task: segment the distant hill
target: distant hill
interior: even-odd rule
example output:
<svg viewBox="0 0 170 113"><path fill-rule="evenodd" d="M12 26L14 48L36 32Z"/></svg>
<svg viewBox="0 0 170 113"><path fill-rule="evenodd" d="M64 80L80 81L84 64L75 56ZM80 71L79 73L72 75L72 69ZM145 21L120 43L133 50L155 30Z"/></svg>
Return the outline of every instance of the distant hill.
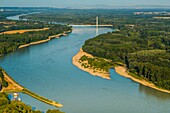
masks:
<svg viewBox="0 0 170 113"><path fill-rule="evenodd" d="M0 7L0 10L5 10L3 9L8 10L22 11L20 10L24 11L23 10L29 11L28 10L30 11L31 8L32 11L37 10L35 11L39 10L40 11L50 9L50 10L53 9L170 9L170 6L160 5L142 5L126 6L120 6L108 5L104 5L100 4L102 5L82 5L71 7L59 7L61 8L55 7Z"/></svg>
<svg viewBox="0 0 170 113"><path fill-rule="evenodd" d="M112 5L114 6L110 5L84 5L86 6L81 6L76 8L85 9L151 9L160 8L158 9L162 8L165 9L163 8L167 9L170 9L170 6L158 5L142 5L128 6L116 6Z"/></svg>

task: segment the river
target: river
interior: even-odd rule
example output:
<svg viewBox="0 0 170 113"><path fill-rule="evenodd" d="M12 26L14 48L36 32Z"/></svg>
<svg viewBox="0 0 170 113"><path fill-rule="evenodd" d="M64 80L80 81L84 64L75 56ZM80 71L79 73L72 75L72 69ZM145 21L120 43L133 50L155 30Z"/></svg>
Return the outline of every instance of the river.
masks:
<svg viewBox="0 0 170 113"><path fill-rule="evenodd" d="M0 65L7 71L9 75L22 85L32 91L48 98L56 101L61 103L65 106L59 110L69 113L170 113L170 95L144 86L129 79L123 77L119 75L112 69L110 69L111 76L111 80L106 80L99 77L95 77L79 69L72 64L72 58L79 50L83 44L85 40L93 37L96 35L96 31L95 27L74 27L73 32L67 36L59 39L54 39L49 42L20 49L3 57L0 57ZM30 105L35 109L39 109L45 111L48 109L54 109L55 107L45 104L28 96L21 93L22 101ZM113 29L107 28L99 28L99 34L105 33Z"/></svg>

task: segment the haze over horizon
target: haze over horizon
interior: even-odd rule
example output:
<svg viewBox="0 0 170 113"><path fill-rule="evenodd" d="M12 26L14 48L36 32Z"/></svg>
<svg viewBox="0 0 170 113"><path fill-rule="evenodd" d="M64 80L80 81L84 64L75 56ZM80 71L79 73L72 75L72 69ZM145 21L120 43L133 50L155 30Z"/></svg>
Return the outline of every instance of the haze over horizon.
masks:
<svg viewBox="0 0 170 113"><path fill-rule="evenodd" d="M129 7L132 6L146 6L170 6L170 4L169 0L136 0L104 0L88 0L84 1L76 0L73 1L69 0L26 0L28 1L22 0L0 0L0 7L48 7L65 8L107 8L123 6Z"/></svg>

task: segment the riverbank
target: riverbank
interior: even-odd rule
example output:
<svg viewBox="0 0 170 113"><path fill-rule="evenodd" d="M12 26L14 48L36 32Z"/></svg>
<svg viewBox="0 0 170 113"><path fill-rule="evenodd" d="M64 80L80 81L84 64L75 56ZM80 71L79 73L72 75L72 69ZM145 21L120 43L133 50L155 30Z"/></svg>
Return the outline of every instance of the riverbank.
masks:
<svg viewBox="0 0 170 113"><path fill-rule="evenodd" d="M80 50L72 59L72 63L77 67L82 70L91 74L91 75L101 77L105 79L110 79L110 74L106 72L92 69L93 68L84 68L81 64L81 62L79 61L81 57L85 55L86 56L91 57L89 58L94 58L92 55L85 52L81 49Z"/></svg>
<svg viewBox="0 0 170 113"><path fill-rule="evenodd" d="M148 87L161 91L166 93L170 93L170 91L168 90L164 90L166 89L159 88L156 86L154 84L142 79L138 79L128 74L128 73L125 67L121 66L117 66L116 68L115 66L115 71L120 75L124 77L128 78L136 82Z"/></svg>
<svg viewBox="0 0 170 113"><path fill-rule="evenodd" d="M8 85L9 86L5 88L4 86L1 91L4 92L10 92L17 91L15 92L20 91L22 91L24 88L16 82L3 70L2 71L2 72L4 76L5 81L7 81Z"/></svg>
<svg viewBox="0 0 170 113"><path fill-rule="evenodd" d="M95 57L90 54L85 52L81 49L80 50L72 59L72 62L75 66L84 71L89 73L94 76L98 76L108 80L111 79L109 74L105 72L93 70L92 68L85 68L83 67L81 61L80 63L80 58L85 55L86 56L91 57L89 58L93 58ZM129 74L124 66L115 66L114 68L116 72L117 73L122 76L130 79L145 86L155 89L162 92L169 93L170 95L170 91L165 89L160 88L155 85L154 84L143 79L139 79L134 77Z"/></svg>
<svg viewBox="0 0 170 113"><path fill-rule="evenodd" d="M32 92L29 90L20 85L13 79L3 70L2 69L3 76L4 74L4 78L8 83L8 85L5 89L4 86L0 92L12 93L19 92L24 93L36 99L45 103L59 108L63 107L63 105L57 102L51 100L39 95L34 93L35 92Z"/></svg>
<svg viewBox="0 0 170 113"><path fill-rule="evenodd" d="M28 43L30 44L25 44L18 47L19 49L33 45L35 45L47 42L51 40L52 39L56 38L60 38L62 36L67 36L69 32L70 34L71 30L67 31L65 31L62 33L56 35L50 36L45 40L42 40L34 42Z"/></svg>

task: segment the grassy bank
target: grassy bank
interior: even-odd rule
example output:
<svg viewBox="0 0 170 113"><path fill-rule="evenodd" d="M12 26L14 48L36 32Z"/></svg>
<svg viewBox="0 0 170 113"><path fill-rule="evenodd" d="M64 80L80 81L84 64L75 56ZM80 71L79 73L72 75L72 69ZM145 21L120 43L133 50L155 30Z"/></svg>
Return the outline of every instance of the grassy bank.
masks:
<svg viewBox="0 0 170 113"><path fill-rule="evenodd" d="M18 83L13 79L3 70L2 71L4 75L5 80L7 81L9 85L5 88L5 87L2 88L2 92L10 93L19 92L24 93L32 97L45 103L56 107L60 107L59 108L63 106L64 105L60 104L59 103L44 97L37 94L25 88Z"/></svg>

